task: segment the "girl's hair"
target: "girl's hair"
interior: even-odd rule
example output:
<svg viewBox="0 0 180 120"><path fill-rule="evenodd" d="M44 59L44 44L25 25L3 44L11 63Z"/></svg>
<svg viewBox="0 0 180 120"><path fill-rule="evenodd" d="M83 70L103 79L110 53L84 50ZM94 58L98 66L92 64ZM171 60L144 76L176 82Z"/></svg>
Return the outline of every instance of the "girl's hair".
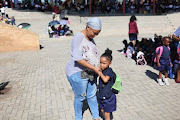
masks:
<svg viewBox="0 0 180 120"><path fill-rule="evenodd" d="M130 19L130 22L133 22L137 20L135 16L133 14Z"/></svg>
<svg viewBox="0 0 180 120"><path fill-rule="evenodd" d="M106 52L102 54L101 57L105 57L111 61L109 62L111 62L113 58L112 57L112 50L108 50L110 49L108 48L104 51Z"/></svg>

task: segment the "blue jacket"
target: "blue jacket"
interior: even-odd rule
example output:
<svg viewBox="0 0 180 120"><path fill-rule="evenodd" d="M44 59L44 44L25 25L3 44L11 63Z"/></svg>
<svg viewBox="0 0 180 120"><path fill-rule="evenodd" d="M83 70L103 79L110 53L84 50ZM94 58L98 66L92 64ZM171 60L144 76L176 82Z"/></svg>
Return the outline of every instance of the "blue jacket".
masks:
<svg viewBox="0 0 180 120"><path fill-rule="evenodd" d="M114 94L111 89L111 88L114 83L115 75L112 69L113 68L108 68L102 71L102 72L105 76L109 76L110 78L108 82L106 83L105 84L101 77L99 80L99 98L102 99L109 99L110 98L112 94Z"/></svg>

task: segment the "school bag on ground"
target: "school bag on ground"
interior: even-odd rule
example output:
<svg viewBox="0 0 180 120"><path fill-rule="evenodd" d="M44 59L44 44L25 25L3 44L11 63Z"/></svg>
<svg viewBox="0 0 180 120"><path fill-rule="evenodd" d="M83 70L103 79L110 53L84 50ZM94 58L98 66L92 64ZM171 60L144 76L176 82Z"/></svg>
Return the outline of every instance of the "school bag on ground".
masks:
<svg viewBox="0 0 180 120"><path fill-rule="evenodd" d="M146 65L147 63L144 57L144 55L140 55L136 61L137 63L137 65Z"/></svg>
<svg viewBox="0 0 180 120"><path fill-rule="evenodd" d="M114 71L114 76L115 76L113 81L114 83L112 86L110 82L109 81L111 88L111 89L114 94L118 94L122 89L122 83L120 78Z"/></svg>
<svg viewBox="0 0 180 120"><path fill-rule="evenodd" d="M156 48L155 59L154 57L154 62L157 63L156 54L159 50L160 49L159 57L161 57L163 50L163 46L160 46ZM169 45L168 48L170 51Z"/></svg>

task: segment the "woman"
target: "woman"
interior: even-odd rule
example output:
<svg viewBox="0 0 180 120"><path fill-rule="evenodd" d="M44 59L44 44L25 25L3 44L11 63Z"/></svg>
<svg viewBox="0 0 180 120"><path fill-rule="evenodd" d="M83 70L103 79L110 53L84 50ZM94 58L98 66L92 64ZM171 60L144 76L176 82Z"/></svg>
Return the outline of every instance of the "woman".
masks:
<svg viewBox="0 0 180 120"><path fill-rule="evenodd" d="M67 63L66 68L66 73L68 80L70 83L74 92L74 104L75 116L75 120L82 120L82 113L83 101L87 98L88 103L92 114L93 119L98 120L99 120L99 114L97 101L96 94L97 89L95 83L97 74L100 69L98 66L99 62L99 54L98 49L93 39L95 37L100 33L101 29L101 22L99 18L94 17L88 20L87 23L86 29L85 29L80 32L72 39L71 48L71 58L69 62Z"/></svg>
<svg viewBox="0 0 180 120"><path fill-rule="evenodd" d="M130 40L133 44L135 46L137 38L138 33L139 35L137 25L135 21L137 20L135 16L133 14L130 19L129 26L129 38Z"/></svg>
<svg viewBox="0 0 180 120"><path fill-rule="evenodd" d="M179 39L180 33L180 26L179 26L174 33L172 37L172 39L177 41L180 42L180 38ZM180 83L180 65L179 64L177 70L176 68L177 71L175 81L176 83ZM179 43L177 47L177 52L179 55L179 63L180 63L180 47L180 43Z"/></svg>

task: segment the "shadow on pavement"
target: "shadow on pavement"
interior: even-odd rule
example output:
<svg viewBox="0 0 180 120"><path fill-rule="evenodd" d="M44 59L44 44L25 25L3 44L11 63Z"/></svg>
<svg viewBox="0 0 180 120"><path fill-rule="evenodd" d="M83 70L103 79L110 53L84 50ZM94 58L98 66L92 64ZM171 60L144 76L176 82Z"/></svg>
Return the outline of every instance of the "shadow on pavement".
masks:
<svg viewBox="0 0 180 120"><path fill-rule="evenodd" d="M155 73L149 70L145 70L147 71L145 72L147 76L157 82L158 75Z"/></svg>

